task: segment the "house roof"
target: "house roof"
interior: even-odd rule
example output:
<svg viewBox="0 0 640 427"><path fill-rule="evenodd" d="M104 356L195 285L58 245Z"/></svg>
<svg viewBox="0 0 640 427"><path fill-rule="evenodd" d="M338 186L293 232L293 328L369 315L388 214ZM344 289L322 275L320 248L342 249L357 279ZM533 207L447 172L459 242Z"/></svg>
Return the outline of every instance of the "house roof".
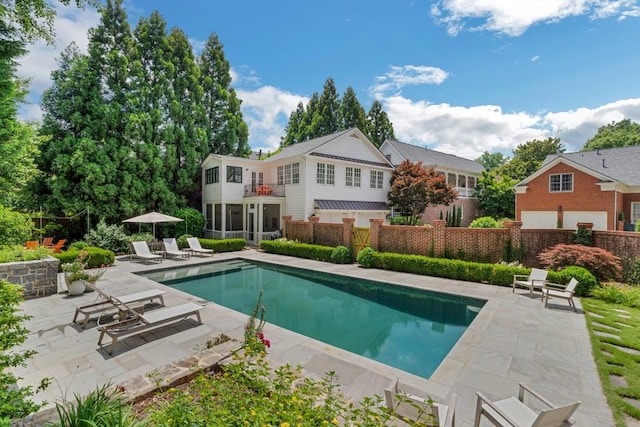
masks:
<svg viewBox="0 0 640 427"><path fill-rule="evenodd" d="M334 200L315 199L315 209L331 210L356 211L356 210L371 211L386 211L390 210L387 203L378 201L356 201Z"/></svg>
<svg viewBox="0 0 640 427"><path fill-rule="evenodd" d="M610 148L583 152L553 154L546 157L539 171L542 172L560 162L563 162L580 168L586 172L597 176L603 181L617 182L632 186L640 185L640 168L638 165L640 158L640 146L630 146L626 147ZM540 173L536 173L530 177L526 178L521 184L525 184Z"/></svg>
<svg viewBox="0 0 640 427"><path fill-rule="evenodd" d="M418 146L393 140L388 139L384 142L394 147L404 159L408 159L414 162L421 161L424 167L439 167L455 169L474 173L481 174L484 169L478 162L468 159Z"/></svg>
<svg viewBox="0 0 640 427"><path fill-rule="evenodd" d="M357 128L352 128L339 132L290 145L284 147L282 151L264 160L267 162L275 161L291 157L307 154L311 152L315 149L327 143L328 142L353 132Z"/></svg>

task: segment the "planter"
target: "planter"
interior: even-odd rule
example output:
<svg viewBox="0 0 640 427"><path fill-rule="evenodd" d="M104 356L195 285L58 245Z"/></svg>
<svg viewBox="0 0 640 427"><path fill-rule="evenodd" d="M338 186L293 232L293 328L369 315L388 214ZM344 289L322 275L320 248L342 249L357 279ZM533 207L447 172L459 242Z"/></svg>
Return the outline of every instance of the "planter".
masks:
<svg viewBox="0 0 640 427"><path fill-rule="evenodd" d="M84 293L86 289L85 282L81 280L77 280L67 284L67 287L69 295L80 295Z"/></svg>

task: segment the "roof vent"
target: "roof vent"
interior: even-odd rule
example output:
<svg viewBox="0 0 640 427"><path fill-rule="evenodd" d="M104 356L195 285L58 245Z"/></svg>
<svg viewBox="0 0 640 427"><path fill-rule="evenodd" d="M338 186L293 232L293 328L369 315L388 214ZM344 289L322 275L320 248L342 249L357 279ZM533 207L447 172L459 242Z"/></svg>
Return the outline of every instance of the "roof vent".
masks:
<svg viewBox="0 0 640 427"><path fill-rule="evenodd" d="M605 165L605 160L603 157L602 162L602 167L604 168L608 167Z"/></svg>
<svg viewBox="0 0 640 427"><path fill-rule="evenodd" d="M599 146L596 150L597 155L601 155Z"/></svg>

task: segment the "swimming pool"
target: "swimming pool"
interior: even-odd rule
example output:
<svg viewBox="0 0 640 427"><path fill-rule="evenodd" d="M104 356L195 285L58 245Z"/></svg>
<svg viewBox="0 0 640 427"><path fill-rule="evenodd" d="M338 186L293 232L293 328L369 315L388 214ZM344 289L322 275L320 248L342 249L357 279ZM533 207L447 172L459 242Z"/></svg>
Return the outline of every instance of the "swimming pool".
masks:
<svg viewBox="0 0 640 427"><path fill-rule="evenodd" d="M145 277L248 315L253 310L260 291L264 290L262 302L266 309L267 322L428 379L463 333L485 303L484 300L385 284L377 282L253 261L232 260L200 266L146 273Z"/></svg>

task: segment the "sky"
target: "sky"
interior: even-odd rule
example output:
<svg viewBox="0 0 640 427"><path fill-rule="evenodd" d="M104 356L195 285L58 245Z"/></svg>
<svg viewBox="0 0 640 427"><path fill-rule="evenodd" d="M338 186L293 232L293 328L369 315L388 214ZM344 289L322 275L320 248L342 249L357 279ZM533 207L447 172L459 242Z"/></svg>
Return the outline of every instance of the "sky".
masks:
<svg viewBox="0 0 640 427"><path fill-rule="evenodd" d="M301 100L305 105L314 92L321 93L326 79L332 77L341 96L350 85L367 112L375 99L380 101L392 122L397 140L472 159L487 151L511 156L514 148L533 139L560 138L567 152L579 151L600 126L625 119L640 122L640 0L324 0L320 2L292 0L124 0L124 7L132 28L156 9L167 22L167 28L178 27L187 34L197 54L211 33L217 34L232 69L233 86L242 102L242 113L249 127L249 143L253 150L273 151L278 147L289 117ZM29 103L19 109L23 120L38 120L43 115L38 104L42 91L50 86L50 73L57 67L56 58L72 40L86 50L88 29L99 24L100 16L95 10L61 6L55 3L57 10L55 47L39 43L28 47L29 53L20 60L19 75L31 79Z"/></svg>

